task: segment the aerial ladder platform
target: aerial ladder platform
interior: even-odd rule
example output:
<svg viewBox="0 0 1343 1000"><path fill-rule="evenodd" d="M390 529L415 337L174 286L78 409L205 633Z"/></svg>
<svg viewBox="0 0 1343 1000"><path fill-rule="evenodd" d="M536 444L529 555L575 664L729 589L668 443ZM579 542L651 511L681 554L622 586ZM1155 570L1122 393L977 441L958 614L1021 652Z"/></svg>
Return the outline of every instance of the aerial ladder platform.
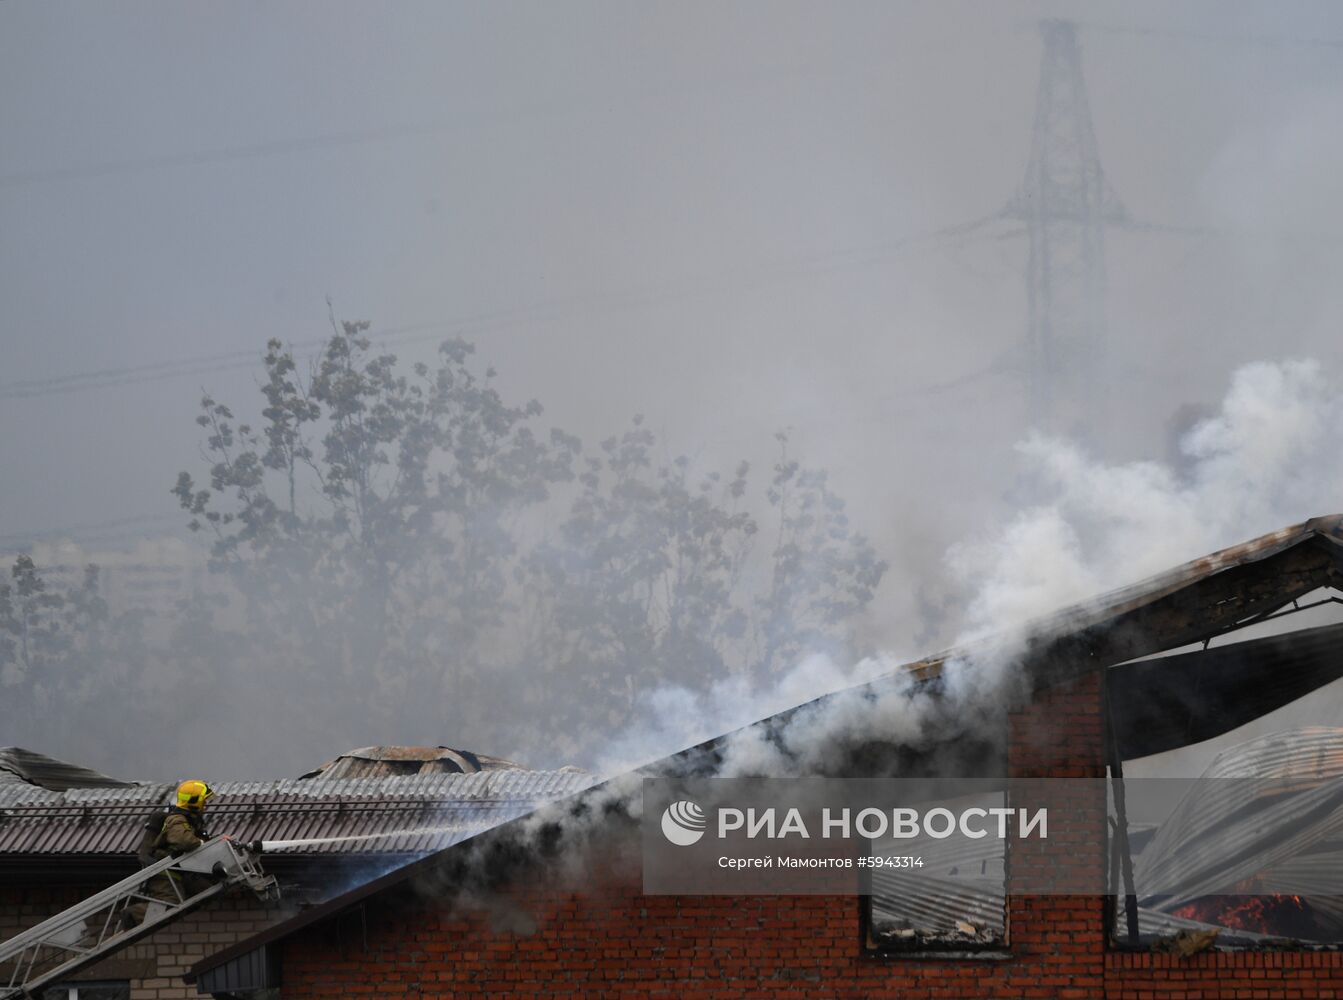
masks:
<svg viewBox="0 0 1343 1000"><path fill-rule="evenodd" d="M0 964L9 974L0 973L0 1000L40 997L44 988L65 979L149 935L162 926L172 923L233 886L245 886L263 899L279 899L277 879L264 873L256 857L260 845L246 846L223 836L213 838L181 857L163 859L0 944ZM147 894L151 881L160 887L160 894L176 898L163 899ZM135 904L144 904L144 919L135 924ZM172 892L162 891L169 884Z"/></svg>

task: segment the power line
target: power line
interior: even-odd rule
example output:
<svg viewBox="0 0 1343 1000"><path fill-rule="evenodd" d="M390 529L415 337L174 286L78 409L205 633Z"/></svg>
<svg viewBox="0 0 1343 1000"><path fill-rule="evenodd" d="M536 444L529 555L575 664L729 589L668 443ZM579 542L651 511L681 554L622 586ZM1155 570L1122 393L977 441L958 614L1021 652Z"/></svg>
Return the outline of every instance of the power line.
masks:
<svg viewBox="0 0 1343 1000"><path fill-rule="evenodd" d="M686 284L599 299L587 298L556 299L528 305L480 313L453 319L386 328L367 334L375 342L389 346L431 341L453 330L462 334L505 328L548 318L563 318L564 311L589 305L596 313L658 304L698 293L711 294L735 287L728 280L695 286ZM0 400L38 397L250 368L259 364L259 352L249 349L41 378L23 379L0 383ZM945 246L957 246L996 222L1011 219L1003 212L960 224L862 247L801 258L780 267L749 275L735 288L762 286L801 276L820 275L872 264L886 256L934 241L945 241ZM1235 230L1217 227L1162 224L1127 218L1112 225L1121 230L1218 239L1274 239L1336 245L1343 243L1343 237L1322 233L1281 232L1269 230ZM330 338L288 342L286 347L299 350L321 349ZM1025 229L1009 229L989 238L1005 240L1023 236Z"/></svg>
<svg viewBox="0 0 1343 1000"><path fill-rule="evenodd" d="M0 400L51 395L193 375L255 367L261 360L256 350L241 350L214 355L206 355L118 368L110 368L38 379L26 379L0 384ZM432 339L433 335L420 338L406 338L403 334L445 324L418 324L413 326L391 328L368 335L382 342L402 342L415 339ZM294 343L288 346L300 349L315 349L327 343L327 338Z"/></svg>
<svg viewBox="0 0 1343 1000"><path fill-rule="evenodd" d="M346 130L200 150L171 152L148 156L28 170L0 175L0 190L46 183L105 177L169 168L201 166L313 151L357 146L377 142L450 133L472 123L491 125L564 117L611 109L611 94L582 95L566 104L553 100L492 111L476 109L459 112L447 120L390 125L360 130ZM830 77L836 72L832 65L816 64L808 65L775 65L702 82L698 87L655 87L621 93L618 100L630 106L696 97L702 98L764 86L775 87L780 79ZM975 35L997 35L996 29L970 33L960 27L954 33L919 42L923 51L964 43ZM869 66L848 64L840 72L847 73L861 72ZM889 54L883 54L881 66L889 64Z"/></svg>
<svg viewBox="0 0 1343 1000"><path fill-rule="evenodd" d="M1168 224L1127 217L1113 224L1114 228L1133 232L1225 240L1244 240L1263 241L1270 240L1287 243L1338 247L1343 244L1343 236L1332 233L1315 231L1239 228L1231 228L1219 226Z"/></svg>
<svg viewBox="0 0 1343 1000"><path fill-rule="evenodd" d="M1112 24L1084 21L1073 21L1077 26L1090 31L1113 34L1123 34L1147 37L1189 40L1222 44L1254 45L1272 48L1304 48L1343 49L1343 39L1282 36L1264 36L1211 32L1177 28L1160 28L1147 26Z"/></svg>
<svg viewBox="0 0 1343 1000"><path fill-rule="evenodd" d="M857 247L804 256L780 264L711 281L690 281L614 295L560 298L443 320L392 327L370 332L368 337L383 347L427 342L453 334L475 334L538 322L654 306L694 296L706 296L762 287L800 278L816 277L875 264L883 258L935 243L947 247L962 245L975 236L1004 241L1026 234L1023 228L1009 228L993 236L983 232L996 223L1013 221L1009 212L987 215L967 222ZM0 400L35 398L254 368L261 362L257 350L240 350L171 360L0 383ZM1338 246L1343 239L1329 234L1273 231L1156 223L1127 217L1110 223L1115 228L1127 231L1213 239L1272 239ZM329 337L287 343L294 350L316 350L325 346Z"/></svg>
<svg viewBox="0 0 1343 1000"><path fill-rule="evenodd" d="M418 125L333 133L190 152L164 154L145 158L108 161L10 173L0 176L0 189L32 185L47 182L95 178L182 166L201 166L304 151L343 147L390 139L425 135L446 130L446 125Z"/></svg>
<svg viewBox="0 0 1343 1000"><path fill-rule="evenodd" d="M0 399L56 394L167 378L252 367L257 361L255 352L239 351L113 369L17 381L0 385ZM784 267L771 267L755 274L753 283L762 284L859 265L875 264L888 254L939 242L951 246L961 244L1003 219L996 213L962 223L861 247L798 258ZM149 514L107 521L0 536L0 547L22 547L45 539L69 537L77 541L104 541L144 536L134 528L177 519L177 514ZM416 324L379 331L367 335L381 343L408 343L432 339L443 334L425 331L468 327L490 321L500 325L524 315L533 316L542 309L571 305L578 299L497 311L463 320ZM640 292L607 299L606 306L615 308L647 305L686 294L676 285L652 293ZM710 290L740 289L744 283L738 280L717 282ZM327 344L327 338L296 343L292 347L313 348Z"/></svg>
<svg viewBox="0 0 1343 1000"><path fill-rule="evenodd" d="M862 246L812 254L753 271L746 271L711 281L697 280L613 295L560 298L444 320L388 328L366 334L373 341L388 346L426 342L452 334L479 333L542 321L659 305L692 297L732 292L871 265L891 255L942 241L960 242L999 219L995 214L967 222ZM260 359L256 351L242 350L223 353L0 383L0 401L49 396L256 367ZM300 350L321 349L330 338L294 342L288 346Z"/></svg>

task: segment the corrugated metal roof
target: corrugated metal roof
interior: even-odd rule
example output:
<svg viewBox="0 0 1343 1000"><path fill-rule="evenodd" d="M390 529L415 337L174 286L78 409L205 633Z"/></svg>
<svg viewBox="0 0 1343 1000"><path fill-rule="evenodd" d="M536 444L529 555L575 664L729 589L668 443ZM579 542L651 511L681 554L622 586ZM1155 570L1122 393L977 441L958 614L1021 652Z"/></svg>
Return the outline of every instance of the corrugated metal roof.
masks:
<svg viewBox="0 0 1343 1000"><path fill-rule="evenodd" d="M572 771L488 771L471 774L443 774L380 778L220 783L207 813L212 832L228 833L240 839L277 841L331 838L327 843L289 846L282 853L307 854L394 853L416 855L446 847L464 838L535 810L540 804L578 792L595 782L593 775ZM111 789L78 789L56 792L25 785L0 784L0 855L109 855L134 853L145 817L168 801L174 786L163 784Z"/></svg>
<svg viewBox="0 0 1343 1000"><path fill-rule="evenodd" d="M1335 807L1343 791L1343 753L1340 749L1341 728L1312 727L1262 736L1222 752L1189 791L1136 860L1135 876L1141 903L1169 913L1204 895L1227 892L1227 888L1255 878L1291 894L1304 895L1303 886L1316 886L1322 895L1343 890L1343 851L1338 847L1343 833L1343 814Z"/></svg>
<svg viewBox="0 0 1343 1000"><path fill-rule="evenodd" d="M902 870L878 869L872 873L872 919L878 931L907 927L923 935L948 935L965 934L968 940L983 935L996 937L1005 932L1006 896L1003 879L957 879L930 877ZM976 933L968 934L959 926L963 922L974 926Z"/></svg>
<svg viewBox="0 0 1343 1000"><path fill-rule="evenodd" d="M873 855L905 855L930 858L927 866L916 869L876 868L870 871L873 925L875 929L910 928L924 935L959 935L971 940L982 935L995 938L1004 932L1006 915L1006 841L996 838L977 839L958 837L950 841L933 838L924 833L917 837L899 840L887 839L872 843ZM977 796L946 804L953 808L964 808L967 804L1005 806L1007 797L1001 793L987 802ZM972 924L978 933L965 936L957 921Z"/></svg>

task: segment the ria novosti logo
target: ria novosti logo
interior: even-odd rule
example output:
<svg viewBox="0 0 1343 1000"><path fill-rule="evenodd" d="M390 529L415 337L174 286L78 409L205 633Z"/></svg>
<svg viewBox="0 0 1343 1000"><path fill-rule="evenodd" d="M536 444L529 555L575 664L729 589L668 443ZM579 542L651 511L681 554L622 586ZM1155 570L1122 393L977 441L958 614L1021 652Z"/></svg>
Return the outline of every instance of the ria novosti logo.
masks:
<svg viewBox="0 0 1343 1000"><path fill-rule="evenodd" d="M1000 839L1008 838L1014 825L1020 838L1048 839L1048 808L1040 807L1032 814L1026 807L969 807L957 811L939 806L924 810L906 807L853 809L821 807L819 838L851 840L855 835L868 840L926 838L938 841L958 836L972 840L995 836ZM717 807L716 838L723 841L731 834L750 840L813 839L817 816L807 819L802 808L792 807L786 809ZM661 832L672 845L687 847L699 842L709 830L705 810L692 799L678 799L666 808L661 817Z"/></svg>
<svg viewBox="0 0 1343 1000"><path fill-rule="evenodd" d="M698 804L689 800L681 800L672 803L663 813L661 821L661 828L664 835L673 845L685 847L697 843L705 834L707 823L704 811Z"/></svg>

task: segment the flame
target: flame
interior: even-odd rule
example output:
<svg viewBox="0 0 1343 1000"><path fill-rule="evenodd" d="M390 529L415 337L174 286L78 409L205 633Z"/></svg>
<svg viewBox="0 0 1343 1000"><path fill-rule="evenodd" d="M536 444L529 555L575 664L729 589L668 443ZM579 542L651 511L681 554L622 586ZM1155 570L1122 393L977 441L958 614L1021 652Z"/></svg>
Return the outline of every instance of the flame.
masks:
<svg viewBox="0 0 1343 1000"><path fill-rule="evenodd" d="M1314 925L1313 915L1309 906L1300 896L1276 894L1251 896L1210 896L1202 897L1173 911L1174 916L1229 928L1263 934L1296 937L1308 936Z"/></svg>

